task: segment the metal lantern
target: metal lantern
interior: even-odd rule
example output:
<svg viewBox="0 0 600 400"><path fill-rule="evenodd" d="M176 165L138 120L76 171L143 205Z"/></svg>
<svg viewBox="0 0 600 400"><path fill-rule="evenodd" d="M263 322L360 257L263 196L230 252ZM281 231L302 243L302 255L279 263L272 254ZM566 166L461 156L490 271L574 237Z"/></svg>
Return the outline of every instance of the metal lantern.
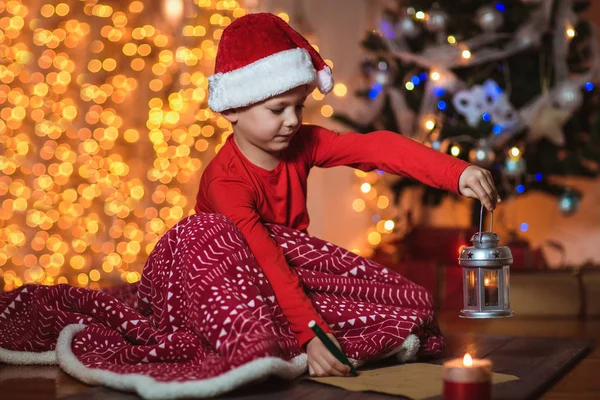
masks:
<svg viewBox="0 0 600 400"><path fill-rule="evenodd" d="M471 239L473 245L462 249L459 258L459 264L462 268L463 276L463 288L464 308L460 313L460 317L467 318L497 318L514 316L510 304L509 270L513 260L511 250L505 246L498 246L499 236L492 231L493 223L493 212L491 215L489 232L482 232L481 226L483 207L480 216L480 225L479 232L474 234Z"/></svg>

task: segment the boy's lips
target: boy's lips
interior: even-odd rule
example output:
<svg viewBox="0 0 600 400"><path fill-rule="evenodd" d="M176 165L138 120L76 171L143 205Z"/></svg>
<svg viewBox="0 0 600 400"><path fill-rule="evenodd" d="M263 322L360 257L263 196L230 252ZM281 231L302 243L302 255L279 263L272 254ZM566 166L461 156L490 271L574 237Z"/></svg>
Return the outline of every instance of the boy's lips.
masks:
<svg viewBox="0 0 600 400"><path fill-rule="evenodd" d="M278 135L275 137L285 139L289 139L294 135L292 134L289 134L285 135Z"/></svg>

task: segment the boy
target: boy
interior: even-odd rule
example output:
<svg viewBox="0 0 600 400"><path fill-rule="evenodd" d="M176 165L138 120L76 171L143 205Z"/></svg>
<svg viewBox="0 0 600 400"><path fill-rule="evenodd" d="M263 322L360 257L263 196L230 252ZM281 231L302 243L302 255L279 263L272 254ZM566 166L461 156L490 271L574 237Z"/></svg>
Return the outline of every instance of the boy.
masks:
<svg viewBox="0 0 600 400"><path fill-rule="evenodd" d="M231 220L241 232L272 287L285 316L300 345L306 348L310 374L319 376L348 374L349 368L337 360L306 325L313 319L339 347L330 328L320 316L303 290L297 275L289 267L282 250L271 237L265 223L279 224L306 232L309 222L306 206L307 178L311 167L351 166L366 171L377 169L412 177L429 185L479 199L489 209L493 209L499 199L490 172L460 160L435 151L393 132L381 131L364 135L355 133L337 134L319 126L302 125L303 103L316 85L323 94L329 92L333 86L331 70L305 39L282 20L272 14L251 14L237 20L225 29L219 45L214 75L209 78L209 105L213 111L222 113L232 124L234 131L215 158L208 165L201 179L195 211L222 214Z"/></svg>

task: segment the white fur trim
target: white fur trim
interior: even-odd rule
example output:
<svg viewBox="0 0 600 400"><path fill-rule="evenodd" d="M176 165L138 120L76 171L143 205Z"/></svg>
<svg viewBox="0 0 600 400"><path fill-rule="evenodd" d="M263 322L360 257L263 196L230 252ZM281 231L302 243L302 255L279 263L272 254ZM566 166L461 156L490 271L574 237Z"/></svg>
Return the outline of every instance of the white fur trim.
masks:
<svg viewBox="0 0 600 400"><path fill-rule="evenodd" d="M396 359L401 362L406 362L415 360L418 351L420 347L420 342L417 336L411 333L405 340L399 350L395 354Z"/></svg>
<svg viewBox="0 0 600 400"><path fill-rule="evenodd" d="M251 382L257 381L269 375L277 376L284 379L291 380L305 372L307 368L307 354L302 354L289 361L285 361L279 358L271 357L257 359L218 376L202 380L182 382L160 382L148 376L136 374L119 374L109 371L87 367L81 363L71 351L71 343L75 335L85 327L85 325L73 324L65 327L61 332L58 339L56 348L60 367L70 375L86 383L94 385L102 385L119 390L135 392L145 399L157 400L162 399L174 399L192 397L200 398L213 397Z"/></svg>
<svg viewBox="0 0 600 400"><path fill-rule="evenodd" d="M420 347L420 342L418 337L414 334L409 334L400 346L385 354L373 360L373 361L382 360L387 358L393 356L399 361L405 363L403 362L411 361L415 360L418 351Z"/></svg>
<svg viewBox="0 0 600 400"><path fill-rule="evenodd" d="M324 68L318 71L318 79L319 91L324 94L329 92L333 89L334 81L331 69L329 66L325 66Z"/></svg>
<svg viewBox="0 0 600 400"><path fill-rule="evenodd" d="M282 51L256 61L244 67L225 73L218 73L209 77L209 94L208 103L210 108L215 112L219 112L233 108L251 105L304 84L317 84L316 80L327 82L327 77L321 78L321 70L318 79L308 51L302 48L296 48ZM319 88L323 85L319 84Z"/></svg>
<svg viewBox="0 0 600 400"><path fill-rule="evenodd" d="M56 351L36 352L29 352L13 351L1 348L0 349L0 362L15 365L56 365L57 363Z"/></svg>

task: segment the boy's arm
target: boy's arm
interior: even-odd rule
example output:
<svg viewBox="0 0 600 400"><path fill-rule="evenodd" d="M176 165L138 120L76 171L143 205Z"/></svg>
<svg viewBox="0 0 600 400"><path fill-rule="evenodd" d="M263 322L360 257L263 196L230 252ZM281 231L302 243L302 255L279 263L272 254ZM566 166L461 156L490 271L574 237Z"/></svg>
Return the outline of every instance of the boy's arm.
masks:
<svg viewBox="0 0 600 400"><path fill-rule="evenodd" d="M320 167L349 166L366 171L378 169L391 173L410 177L431 186L459 194L458 182L461 174L470 164L464 161L437 151L392 131L377 131L365 134L351 132L340 134L318 126L305 125L306 139L312 159L312 165Z"/></svg>
<svg viewBox="0 0 600 400"><path fill-rule="evenodd" d="M300 345L303 346L316 335L307 325L311 320L315 320L321 328L327 332L333 332L316 311L312 303L303 290L299 279L295 272L290 268L281 249L261 222L256 210L254 196L250 188L241 181L226 178L213 181L209 184L208 193L208 198L215 212L227 217L238 227L248 244L258 263L272 287L276 298Z"/></svg>

